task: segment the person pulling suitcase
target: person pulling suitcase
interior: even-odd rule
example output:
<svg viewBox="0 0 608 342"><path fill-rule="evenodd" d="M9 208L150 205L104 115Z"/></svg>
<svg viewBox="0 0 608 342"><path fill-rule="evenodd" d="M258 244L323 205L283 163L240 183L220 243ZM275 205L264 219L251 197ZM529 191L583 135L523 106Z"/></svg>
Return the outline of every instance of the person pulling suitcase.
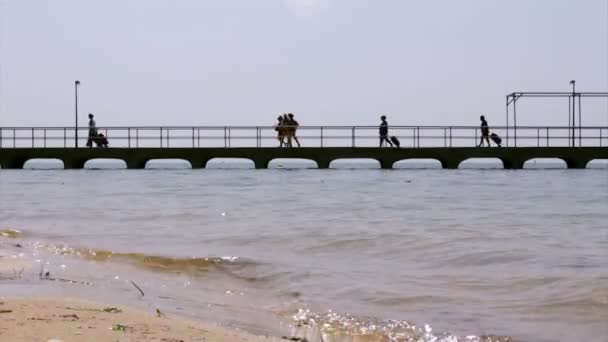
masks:
<svg viewBox="0 0 608 342"><path fill-rule="evenodd" d="M384 114L381 117L381 123L379 127L379 136L380 140L379 143L379 147L383 147L386 143L388 145L393 146L393 144L390 139L389 141L388 132L388 125L387 118Z"/></svg>
<svg viewBox="0 0 608 342"><path fill-rule="evenodd" d="M490 134L489 131L489 127L484 115L480 115L481 126L480 124L481 132L481 139L479 143L478 147L482 147L484 140L487 142L487 147L490 147L490 142L489 138Z"/></svg>
<svg viewBox="0 0 608 342"><path fill-rule="evenodd" d="M488 147L490 147L490 139L499 147L501 147L502 141L502 140L498 134L494 133L494 132L490 134L490 132L489 127L484 115L480 115L481 125L481 139L479 143L478 147L482 147L484 141L486 141Z"/></svg>

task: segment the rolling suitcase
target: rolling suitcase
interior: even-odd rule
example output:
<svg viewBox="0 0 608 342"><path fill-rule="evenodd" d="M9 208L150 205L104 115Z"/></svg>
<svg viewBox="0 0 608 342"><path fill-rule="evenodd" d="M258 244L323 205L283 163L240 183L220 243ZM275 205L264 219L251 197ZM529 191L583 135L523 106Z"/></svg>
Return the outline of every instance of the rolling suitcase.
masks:
<svg viewBox="0 0 608 342"><path fill-rule="evenodd" d="M392 136L391 135L390 140L393 144L394 146L399 147L400 147L400 142L396 136Z"/></svg>
<svg viewBox="0 0 608 342"><path fill-rule="evenodd" d="M499 146L497 147L501 147L502 140L496 133L492 133L490 136L491 140Z"/></svg>

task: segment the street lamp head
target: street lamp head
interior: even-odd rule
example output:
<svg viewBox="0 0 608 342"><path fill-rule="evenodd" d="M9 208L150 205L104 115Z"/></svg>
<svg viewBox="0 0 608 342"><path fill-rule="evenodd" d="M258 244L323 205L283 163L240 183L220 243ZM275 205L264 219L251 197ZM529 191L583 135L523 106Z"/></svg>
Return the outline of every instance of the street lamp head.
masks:
<svg viewBox="0 0 608 342"><path fill-rule="evenodd" d="M79 85L80 83L79 79L78 81L77 79L75 82L75 85Z"/></svg>
<svg viewBox="0 0 608 342"><path fill-rule="evenodd" d="M575 80L571 80L570 83L570 84L574 85L572 84L575 84L576 81Z"/></svg>

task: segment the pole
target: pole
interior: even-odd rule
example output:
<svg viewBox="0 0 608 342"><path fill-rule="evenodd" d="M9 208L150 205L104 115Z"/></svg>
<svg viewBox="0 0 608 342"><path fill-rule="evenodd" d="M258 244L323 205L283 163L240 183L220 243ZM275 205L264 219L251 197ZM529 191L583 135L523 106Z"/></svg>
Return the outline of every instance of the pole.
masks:
<svg viewBox="0 0 608 342"><path fill-rule="evenodd" d="M513 102L513 106L514 124L514 130L513 134L514 140L514 147L517 147L517 121L516 108L516 104L517 98L515 97Z"/></svg>
<svg viewBox="0 0 608 342"><path fill-rule="evenodd" d="M569 82L572 86L572 147L575 147L575 136L576 132L575 128L576 124L576 118L575 120L576 114L576 105L575 107L576 102L576 98L575 85L576 82L577 81L573 80Z"/></svg>
<svg viewBox="0 0 608 342"><path fill-rule="evenodd" d="M571 129L572 115L573 117L572 110L572 97L570 96L568 96L568 115L569 113L568 122L568 131L567 129L568 137L567 142L569 147L571 147L572 132Z"/></svg>
<svg viewBox="0 0 608 342"><path fill-rule="evenodd" d="M509 96L507 96L506 99L506 145L508 148L509 144Z"/></svg>
<svg viewBox="0 0 608 342"><path fill-rule="evenodd" d="M578 125L579 123L579 147L582 147L582 116L581 111L582 113L581 102L581 97L579 93L578 110L579 120Z"/></svg>
<svg viewBox="0 0 608 342"><path fill-rule="evenodd" d="M75 83L75 148L78 148L78 86L80 85L80 81L76 80Z"/></svg>

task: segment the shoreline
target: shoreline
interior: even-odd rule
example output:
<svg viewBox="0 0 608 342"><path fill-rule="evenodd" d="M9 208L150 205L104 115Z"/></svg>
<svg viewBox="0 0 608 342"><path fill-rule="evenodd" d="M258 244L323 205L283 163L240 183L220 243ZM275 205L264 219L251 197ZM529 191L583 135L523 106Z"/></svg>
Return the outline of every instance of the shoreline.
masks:
<svg viewBox="0 0 608 342"><path fill-rule="evenodd" d="M63 294L43 295L24 295L9 289L0 296L0 340L18 342L41 341L66 342L75 341L157 341L168 342L191 341L210 341L227 342L231 341L254 342L266 342L281 341L280 337L256 335L232 328L225 327L201 320L190 320L171 313L165 313L156 308L144 310L130 306L111 304L103 300L90 300ZM32 273L39 264L34 261L23 258L18 239L0 239L0 281L6 285L15 280L17 289L27 285L23 282L22 275Z"/></svg>
<svg viewBox="0 0 608 342"><path fill-rule="evenodd" d="M65 342L90 341L158 341L168 342L191 341L210 341L227 342L231 341L252 342L266 342L281 341L280 337L258 336L201 322L190 321L176 317L170 317L159 311L152 313L129 308L106 306L102 304L65 298L13 298L2 296L0 300L0 340L18 342L41 341Z"/></svg>

